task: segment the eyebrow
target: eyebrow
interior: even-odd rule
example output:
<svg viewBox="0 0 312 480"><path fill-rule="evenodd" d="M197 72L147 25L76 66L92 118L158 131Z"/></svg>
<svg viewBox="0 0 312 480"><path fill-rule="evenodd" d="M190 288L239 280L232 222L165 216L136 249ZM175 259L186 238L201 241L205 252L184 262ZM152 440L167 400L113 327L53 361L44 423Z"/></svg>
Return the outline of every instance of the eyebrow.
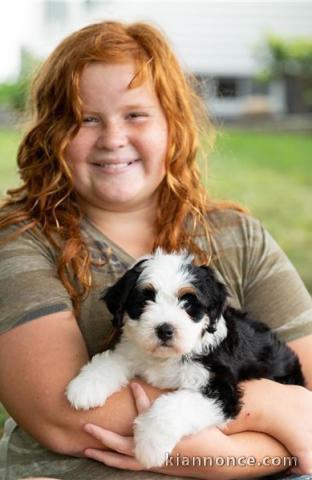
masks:
<svg viewBox="0 0 312 480"><path fill-rule="evenodd" d="M142 104L128 104L121 106L121 108L128 109L132 109L149 108L154 108L157 106L155 105L146 105L142 103ZM83 109L88 110L92 110L92 107L85 104L82 105Z"/></svg>
<svg viewBox="0 0 312 480"><path fill-rule="evenodd" d="M155 105L135 104L127 104L120 107L122 111L135 110L150 110L155 109L158 107ZM91 108L91 106L85 105L83 105L82 108L83 113L87 113L98 114L96 109Z"/></svg>
<svg viewBox="0 0 312 480"><path fill-rule="evenodd" d="M156 108L156 105L152 105L138 104L128 104L130 105L126 105L122 106L122 108L131 110L142 109L151 109Z"/></svg>

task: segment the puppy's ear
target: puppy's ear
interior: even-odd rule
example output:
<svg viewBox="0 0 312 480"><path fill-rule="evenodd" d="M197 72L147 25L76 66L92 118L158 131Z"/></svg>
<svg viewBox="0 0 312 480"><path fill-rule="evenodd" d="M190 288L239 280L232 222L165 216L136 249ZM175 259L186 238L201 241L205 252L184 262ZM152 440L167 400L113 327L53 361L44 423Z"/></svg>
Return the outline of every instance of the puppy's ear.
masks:
<svg viewBox="0 0 312 480"><path fill-rule="evenodd" d="M207 306L207 313L209 317L210 323L207 329L209 333L214 333L216 330L216 325L218 320L222 315L226 307L226 303L228 295L227 289L223 283L219 282L215 274L209 266L203 265L199 267L200 272L201 282L203 282L203 288L200 289L205 297L205 303Z"/></svg>
<svg viewBox="0 0 312 480"><path fill-rule="evenodd" d="M135 284L139 276L143 269L142 266L144 260L139 261L133 268L127 271L114 285L109 288L101 298L106 304L108 309L113 315L112 323L114 327L119 328L123 326L124 307L129 295Z"/></svg>

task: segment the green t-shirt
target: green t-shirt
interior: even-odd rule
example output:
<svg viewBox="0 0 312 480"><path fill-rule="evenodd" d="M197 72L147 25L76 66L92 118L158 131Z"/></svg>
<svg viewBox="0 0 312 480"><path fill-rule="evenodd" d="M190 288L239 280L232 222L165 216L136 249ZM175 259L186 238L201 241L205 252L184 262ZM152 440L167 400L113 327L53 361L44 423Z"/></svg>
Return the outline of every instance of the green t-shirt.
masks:
<svg viewBox="0 0 312 480"><path fill-rule="evenodd" d="M211 244L207 244L205 238L197 238L198 243L212 255L214 267L219 277L227 286L230 296L230 303L235 307L247 311L256 319L263 321L273 329L282 340L290 341L312 333L312 300L296 271L281 249L258 221L252 217L230 210L208 213L207 220L213 232ZM0 332L4 332L18 325L58 311L72 310L71 298L57 276L56 251L37 228L21 235L16 239L0 247ZM116 479L164 479L165 475L119 471L90 460L59 455L49 451L40 445L10 419L6 424L5 433L0 444L0 479L13 480L26 476L52 475L58 478L79 480ZM87 346L90 356L100 351L111 330L110 315L100 296L104 289L111 285L136 261L111 241L85 218L80 226L93 258L97 262L92 268L93 284L92 293L82 302L78 323ZM6 235L9 231L2 231L0 237Z"/></svg>

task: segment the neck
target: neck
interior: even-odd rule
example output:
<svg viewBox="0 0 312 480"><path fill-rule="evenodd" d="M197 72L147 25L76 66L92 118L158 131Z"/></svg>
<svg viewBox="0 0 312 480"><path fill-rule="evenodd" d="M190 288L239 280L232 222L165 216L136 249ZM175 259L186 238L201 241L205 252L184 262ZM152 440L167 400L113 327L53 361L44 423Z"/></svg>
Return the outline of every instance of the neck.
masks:
<svg viewBox="0 0 312 480"><path fill-rule="evenodd" d="M109 207L101 207L90 204L81 204L82 209L90 221L96 225L97 227L105 232L108 229L119 227L122 229L127 225L135 227L136 225L154 226L156 218L157 204L157 198L156 196L147 203L131 207L125 206L121 206L117 208Z"/></svg>
<svg viewBox="0 0 312 480"><path fill-rule="evenodd" d="M134 227L138 225L143 225L150 226L154 225L154 216L150 210L146 209L139 210L128 212L120 212L97 210L93 210L86 213L88 219L104 232L113 229L119 229L119 227L122 231L125 227L130 226Z"/></svg>
<svg viewBox="0 0 312 480"><path fill-rule="evenodd" d="M89 220L112 241L134 258L139 258L144 255L150 254L153 248L155 239L155 224L157 203L153 205L150 204L127 210L125 209L114 210L99 208L92 206L83 207L83 210Z"/></svg>

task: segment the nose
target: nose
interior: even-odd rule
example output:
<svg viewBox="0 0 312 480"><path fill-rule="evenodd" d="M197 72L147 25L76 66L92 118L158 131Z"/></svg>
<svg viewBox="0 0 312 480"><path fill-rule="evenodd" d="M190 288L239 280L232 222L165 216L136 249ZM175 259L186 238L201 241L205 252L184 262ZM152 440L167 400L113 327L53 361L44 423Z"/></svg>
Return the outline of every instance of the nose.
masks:
<svg viewBox="0 0 312 480"><path fill-rule="evenodd" d="M157 335L160 340L165 341L169 340L172 338L174 331L174 327L168 323L164 323L159 325L155 328L155 330Z"/></svg>
<svg viewBox="0 0 312 480"><path fill-rule="evenodd" d="M124 129L119 125L108 125L104 126L97 140L97 147L101 149L105 149L111 151L124 147L128 142L126 133Z"/></svg>

